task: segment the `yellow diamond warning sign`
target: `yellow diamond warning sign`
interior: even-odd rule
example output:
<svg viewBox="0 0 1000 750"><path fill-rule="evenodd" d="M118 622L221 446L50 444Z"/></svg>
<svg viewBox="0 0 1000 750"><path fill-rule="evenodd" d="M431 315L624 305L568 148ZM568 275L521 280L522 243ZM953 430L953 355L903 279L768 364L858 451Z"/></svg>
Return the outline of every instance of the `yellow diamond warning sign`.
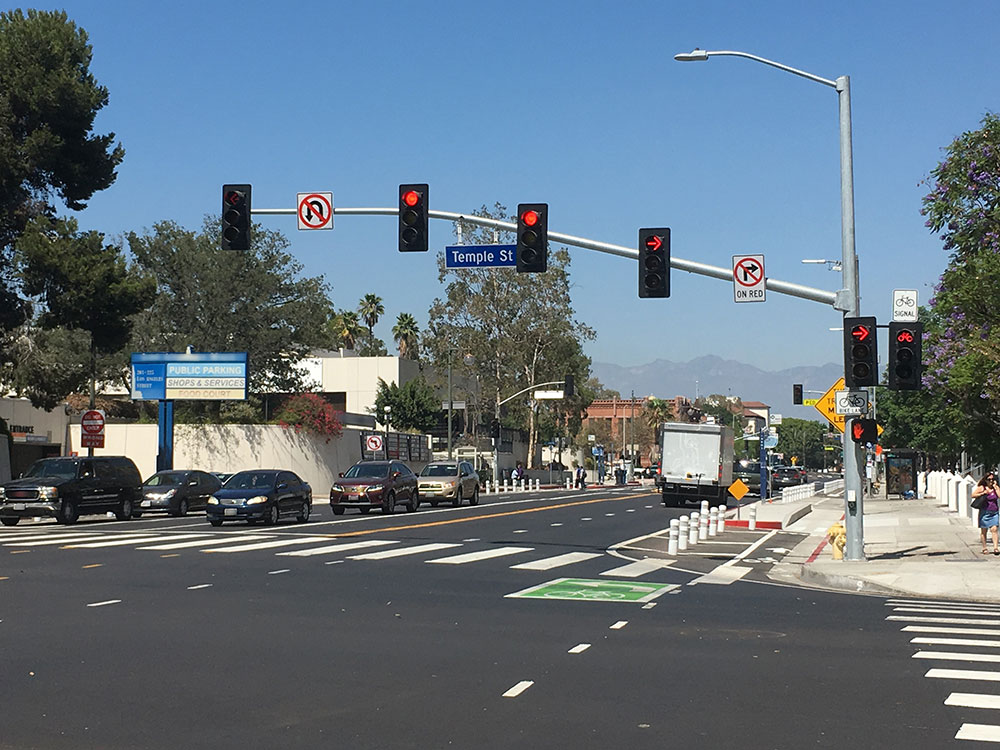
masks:
<svg viewBox="0 0 1000 750"><path fill-rule="evenodd" d="M813 406L823 416L838 430L843 434L845 430L846 416L836 414L836 391L845 389L845 381L842 376Z"/></svg>
<svg viewBox="0 0 1000 750"><path fill-rule="evenodd" d="M729 493L738 501L749 491L749 487L740 479L736 479L728 488Z"/></svg>

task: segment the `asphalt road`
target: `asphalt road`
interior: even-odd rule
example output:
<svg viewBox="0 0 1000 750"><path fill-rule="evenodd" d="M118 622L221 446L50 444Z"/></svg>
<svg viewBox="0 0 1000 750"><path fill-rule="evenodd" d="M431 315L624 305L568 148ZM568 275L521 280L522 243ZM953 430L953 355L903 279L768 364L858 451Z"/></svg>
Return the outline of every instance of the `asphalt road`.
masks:
<svg viewBox="0 0 1000 750"><path fill-rule="evenodd" d="M310 524L212 529L203 518L86 519L71 529L47 522L0 529L0 748L609 748L947 747L975 709L943 706L947 691L930 678L883 599L818 592L767 583L766 570L780 552L760 553L781 538L725 532L729 545L663 567L659 556L637 567L642 539L685 511L663 508L648 491L593 490L530 496L486 496L479 507L335 518L320 503ZM703 577L757 545L738 562L754 573L725 586Z"/></svg>

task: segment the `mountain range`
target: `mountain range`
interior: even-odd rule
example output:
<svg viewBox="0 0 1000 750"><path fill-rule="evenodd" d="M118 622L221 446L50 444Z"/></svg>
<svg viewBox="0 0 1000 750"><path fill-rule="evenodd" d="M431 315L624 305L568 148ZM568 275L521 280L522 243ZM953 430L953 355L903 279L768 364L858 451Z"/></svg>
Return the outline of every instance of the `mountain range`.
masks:
<svg viewBox="0 0 1000 750"><path fill-rule="evenodd" d="M609 363L593 362L591 372L605 387L618 391L626 399L634 392L636 397L653 395L658 398L672 398L679 395L694 399L696 395L702 397L714 394L739 397L744 401L757 401L769 405L773 414L824 422L823 418L813 406L793 406L792 386L796 383L804 384L804 399L817 398L827 391L843 374L843 364L830 363L819 366L802 366L773 371L766 371L747 364L706 354L683 364L662 359L645 364L629 367Z"/></svg>

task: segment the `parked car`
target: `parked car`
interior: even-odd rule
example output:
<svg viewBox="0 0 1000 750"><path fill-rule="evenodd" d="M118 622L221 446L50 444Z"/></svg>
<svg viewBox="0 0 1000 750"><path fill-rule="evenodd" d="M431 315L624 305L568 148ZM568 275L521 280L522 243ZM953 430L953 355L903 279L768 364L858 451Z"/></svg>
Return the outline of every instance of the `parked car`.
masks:
<svg viewBox="0 0 1000 750"><path fill-rule="evenodd" d="M250 470L236 473L207 500L206 514L212 526L221 526L224 521L244 520L251 525L261 521L267 525L275 525L282 516L293 515L300 524L308 521L311 513L312 491L310 486L293 472L285 470Z"/></svg>
<svg viewBox="0 0 1000 750"><path fill-rule="evenodd" d="M35 461L20 478L0 485L0 522L8 526L16 525L22 517L50 516L65 524L74 524L80 515L113 512L118 520L130 520L141 495L141 476L131 459L121 456L102 456L98 457L51 457Z"/></svg>
<svg viewBox="0 0 1000 750"><path fill-rule="evenodd" d="M760 463L746 460L741 460L733 462L733 470L732 475L733 481L740 479L747 485L750 494L760 495L761 473Z"/></svg>
<svg viewBox="0 0 1000 750"><path fill-rule="evenodd" d="M771 488L775 492L786 487L797 486L803 484L807 481L807 474L805 469L800 466L777 466L772 468L771 475Z"/></svg>
<svg viewBox="0 0 1000 750"><path fill-rule="evenodd" d="M468 498L470 505L477 505L479 501L479 475L468 461L439 461L425 465L418 476L418 491L421 498L428 500L431 506L436 507L442 499L449 499L455 507L460 506L464 498Z"/></svg>
<svg viewBox="0 0 1000 750"><path fill-rule="evenodd" d="M141 500L138 507L133 513L133 517L140 517L143 513L153 511L165 511L175 517L185 516L189 510L203 510L207 505L208 499L223 485L216 476L203 471L193 470L164 470L152 475L143 483Z"/></svg>
<svg viewBox="0 0 1000 750"><path fill-rule="evenodd" d="M233 476L233 472L211 472L211 474L219 480L223 485L230 478Z"/></svg>
<svg viewBox="0 0 1000 750"><path fill-rule="evenodd" d="M401 461L361 461L353 466L332 485L330 493L330 504L334 515L342 515L347 507L358 508L361 513L367 513L373 508L380 508L383 514L393 513L397 504L405 504L407 511L413 512L418 509L420 501L416 475Z"/></svg>

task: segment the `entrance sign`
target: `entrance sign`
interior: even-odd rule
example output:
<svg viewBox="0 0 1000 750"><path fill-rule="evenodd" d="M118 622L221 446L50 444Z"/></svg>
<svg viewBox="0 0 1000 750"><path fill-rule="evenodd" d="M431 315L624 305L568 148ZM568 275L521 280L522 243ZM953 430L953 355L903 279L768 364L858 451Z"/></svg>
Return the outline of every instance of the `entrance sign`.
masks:
<svg viewBox="0 0 1000 750"><path fill-rule="evenodd" d="M82 414L81 421L81 447L90 448L104 448L105 444L105 412L102 410L88 410Z"/></svg>
<svg viewBox="0 0 1000 750"><path fill-rule="evenodd" d="M302 230L319 229L333 229L333 217L334 213L332 192L315 192L311 193L297 193L297 199L296 203L297 209L298 229Z"/></svg>
<svg viewBox="0 0 1000 750"><path fill-rule="evenodd" d="M738 303L745 302L764 302L766 298L766 279L764 271L764 254L757 255L732 255L733 267L734 293L734 301Z"/></svg>
<svg viewBox="0 0 1000 750"><path fill-rule="evenodd" d="M446 268L463 268L516 266L516 245L512 244L507 245L498 244L494 245L454 245L445 247Z"/></svg>
<svg viewBox="0 0 1000 750"><path fill-rule="evenodd" d="M917 322L918 318L918 301L917 290L893 290L892 320L899 322Z"/></svg>
<svg viewBox="0 0 1000 750"><path fill-rule="evenodd" d="M836 408L836 391L845 389L845 381L842 376L818 401L814 406L831 424L835 428L842 434L845 432L845 415L838 414Z"/></svg>
<svg viewBox="0 0 1000 750"><path fill-rule="evenodd" d="M247 353L161 353L133 353L131 358L132 370L132 400L245 400L247 391Z"/></svg>

